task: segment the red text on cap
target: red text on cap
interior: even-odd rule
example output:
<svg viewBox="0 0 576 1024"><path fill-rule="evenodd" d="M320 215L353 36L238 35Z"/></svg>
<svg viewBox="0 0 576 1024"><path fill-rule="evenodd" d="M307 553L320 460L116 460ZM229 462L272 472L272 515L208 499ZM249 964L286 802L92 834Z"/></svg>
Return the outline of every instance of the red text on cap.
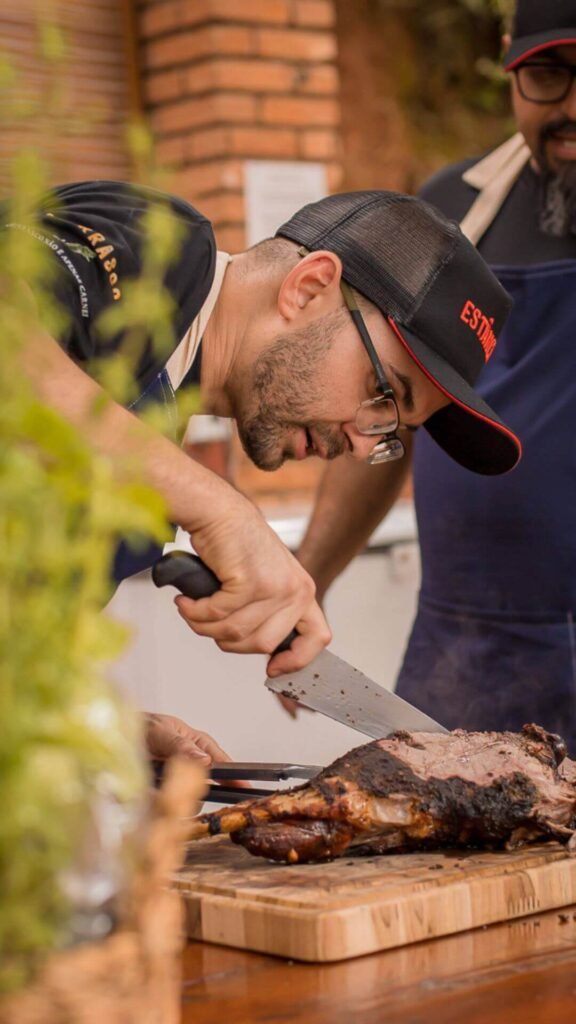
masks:
<svg viewBox="0 0 576 1024"><path fill-rule="evenodd" d="M481 344L485 354L485 361L489 359L496 345L497 340L493 330L494 318L488 318L479 307L475 305L473 301L467 300L464 304L460 314L460 318L477 336Z"/></svg>

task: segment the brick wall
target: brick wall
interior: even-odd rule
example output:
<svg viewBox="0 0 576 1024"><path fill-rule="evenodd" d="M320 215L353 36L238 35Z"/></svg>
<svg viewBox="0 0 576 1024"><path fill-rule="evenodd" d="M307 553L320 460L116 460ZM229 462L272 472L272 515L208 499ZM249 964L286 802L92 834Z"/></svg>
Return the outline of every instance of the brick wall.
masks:
<svg viewBox="0 0 576 1024"><path fill-rule="evenodd" d="M128 0L12 0L0 0L0 48L3 58L7 58L15 78L9 89L3 77L1 102L2 142L0 153L0 192L10 188L12 158L23 146L33 144L42 155L45 172L50 183L101 177L127 179L131 174L125 135L126 123L135 103L131 38ZM55 25L60 31L60 38L42 31L42 23Z"/></svg>
<svg viewBox="0 0 576 1024"><path fill-rule="evenodd" d="M340 119L333 0L144 0L137 6L140 36L144 103L151 124L158 158L174 170L170 180L173 190L193 202L213 220L220 247L234 252L245 244L243 180L243 164L246 159L322 161L326 165L329 188L337 189L340 178L339 125Z"/></svg>
<svg viewBox="0 0 576 1024"><path fill-rule="evenodd" d="M341 181L340 102L333 0L140 0L136 7L139 36L143 102L155 142L155 152L160 162L171 167L170 189L197 205L213 222L219 247L233 253L245 247L244 161L257 159L323 162L330 191L337 190ZM315 487L322 467L317 460L288 464L275 474L262 473L250 464L236 441L233 461L236 483L260 501L306 503Z"/></svg>

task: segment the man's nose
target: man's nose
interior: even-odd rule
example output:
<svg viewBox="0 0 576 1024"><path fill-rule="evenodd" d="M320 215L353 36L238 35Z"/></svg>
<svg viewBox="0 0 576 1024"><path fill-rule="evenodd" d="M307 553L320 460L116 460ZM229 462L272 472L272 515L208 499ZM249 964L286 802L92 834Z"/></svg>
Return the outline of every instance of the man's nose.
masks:
<svg viewBox="0 0 576 1024"><path fill-rule="evenodd" d="M348 423L342 425L342 430L346 435L350 444L351 453L354 458L363 461L367 459L375 446L381 441L383 436L370 436L363 434L359 431L354 423Z"/></svg>

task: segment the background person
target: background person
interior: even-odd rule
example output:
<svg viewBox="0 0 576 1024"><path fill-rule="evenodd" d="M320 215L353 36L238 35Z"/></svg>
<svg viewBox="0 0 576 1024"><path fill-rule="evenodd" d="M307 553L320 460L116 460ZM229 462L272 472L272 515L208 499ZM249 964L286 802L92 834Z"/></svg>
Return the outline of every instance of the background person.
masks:
<svg viewBox="0 0 576 1024"><path fill-rule="evenodd" d="M398 680L397 692L449 726L473 729L517 729L530 720L562 734L576 751L576 541L574 532L576 396L573 349L576 325L576 7L573 0L544 4L537 0L519 0L511 38L505 37L505 67L511 74L512 101L519 134L482 160L469 160L443 170L424 187L421 196L461 222L515 302L496 354L481 373L477 388L523 439L524 456L516 473L500 478L473 477L452 462L420 430L414 448L414 487L422 563L422 581L417 613ZM361 467L330 466L300 556L322 593L364 542L397 497L408 472L408 460L369 476Z"/></svg>

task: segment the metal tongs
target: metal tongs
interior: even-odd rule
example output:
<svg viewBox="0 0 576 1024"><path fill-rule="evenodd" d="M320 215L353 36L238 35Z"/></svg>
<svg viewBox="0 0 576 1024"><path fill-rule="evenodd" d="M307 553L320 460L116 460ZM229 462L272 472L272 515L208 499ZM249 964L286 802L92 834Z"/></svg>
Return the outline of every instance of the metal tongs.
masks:
<svg viewBox="0 0 576 1024"><path fill-rule="evenodd" d="M211 802L232 804L259 797L272 795L278 790L258 787L240 788L211 784L220 780L249 781L283 781L293 779L311 779L322 770L322 766L271 762L223 762L211 764L209 771L211 781L204 799ZM156 785L161 785L165 762L152 760L152 768Z"/></svg>
<svg viewBox="0 0 576 1024"><path fill-rule="evenodd" d="M209 768L211 780L281 781L293 779L302 779L307 780L314 777L322 770L322 766L270 762L226 762L215 763ZM261 796L268 796L274 793L275 789L251 787L246 789L229 787L221 785L210 785L206 799L213 802L236 803Z"/></svg>

